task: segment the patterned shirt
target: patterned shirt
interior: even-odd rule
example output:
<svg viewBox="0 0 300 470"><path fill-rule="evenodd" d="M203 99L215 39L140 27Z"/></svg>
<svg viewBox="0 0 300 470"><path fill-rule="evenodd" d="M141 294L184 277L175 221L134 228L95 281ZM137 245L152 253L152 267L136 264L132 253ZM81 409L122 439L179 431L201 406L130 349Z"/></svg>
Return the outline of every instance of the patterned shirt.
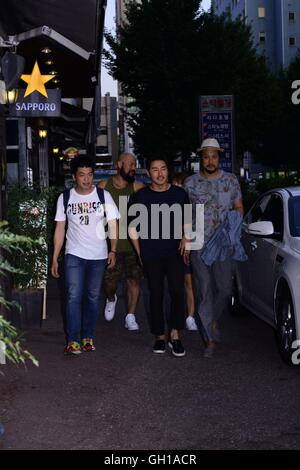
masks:
<svg viewBox="0 0 300 470"><path fill-rule="evenodd" d="M199 173L190 177L185 180L184 187L188 194L190 201L193 205L200 204L204 204L204 244L209 240L220 223L223 222L226 216L227 212L233 208L233 203L242 198L240 186L236 176L233 174L220 170L219 175L215 178L209 180ZM195 218L195 211L193 211L193 215ZM195 220L193 220L193 224L195 227Z"/></svg>

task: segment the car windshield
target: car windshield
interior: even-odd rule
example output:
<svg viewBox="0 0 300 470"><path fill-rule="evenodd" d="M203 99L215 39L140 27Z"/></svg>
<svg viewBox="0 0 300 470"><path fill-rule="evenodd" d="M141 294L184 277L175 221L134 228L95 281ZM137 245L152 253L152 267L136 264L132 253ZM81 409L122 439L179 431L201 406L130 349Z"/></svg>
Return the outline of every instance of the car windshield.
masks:
<svg viewBox="0 0 300 470"><path fill-rule="evenodd" d="M290 232L293 237L300 237L300 196L294 196L296 197L291 197L289 200L289 218Z"/></svg>

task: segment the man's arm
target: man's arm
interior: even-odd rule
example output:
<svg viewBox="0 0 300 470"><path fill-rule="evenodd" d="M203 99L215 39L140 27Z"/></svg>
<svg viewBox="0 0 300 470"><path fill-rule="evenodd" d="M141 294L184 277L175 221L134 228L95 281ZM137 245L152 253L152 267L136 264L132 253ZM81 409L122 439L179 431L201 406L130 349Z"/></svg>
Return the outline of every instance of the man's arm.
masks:
<svg viewBox="0 0 300 470"><path fill-rule="evenodd" d="M129 227L128 230L128 234L132 243L134 248L140 258L140 246L139 239L136 228L134 227Z"/></svg>
<svg viewBox="0 0 300 470"><path fill-rule="evenodd" d="M240 185L236 176L232 174L231 188L232 200L233 200L232 209L238 211L243 217L244 213L244 209L243 206L241 189Z"/></svg>
<svg viewBox="0 0 300 470"><path fill-rule="evenodd" d="M136 228L134 227L129 227L128 230L128 234L132 243L133 246L138 256L139 261L142 266L142 264L140 252L140 244L139 239Z"/></svg>
<svg viewBox="0 0 300 470"><path fill-rule="evenodd" d="M238 199L236 199L233 203L233 210L235 210L241 213L242 217L244 214L244 210L243 205L242 198Z"/></svg>
<svg viewBox="0 0 300 470"><path fill-rule="evenodd" d="M135 251L136 251L140 265L142 266L141 256L140 251L140 245L139 236L137 232L136 227L130 225L132 220L133 220L133 217L129 216L128 217L128 235L133 246ZM130 196L128 204L128 212L130 208L130 207L139 201L136 200L138 199L136 194L135 193ZM141 182L140 184L142 185L140 189L142 189L142 187L146 187Z"/></svg>
<svg viewBox="0 0 300 470"><path fill-rule="evenodd" d="M180 253L183 257L184 263L187 265L189 265L190 260L189 259L190 253L189 246L190 248L190 243L189 238L188 240L184 234L180 242L179 248Z"/></svg>
<svg viewBox="0 0 300 470"><path fill-rule="evenodd" d="M111 250L108 255L108 259L107 263L110 268L113 268L116 262L116 256L118 237L118 231L119 233L118 227L118 223L117 219L113 219L108 221L108 233L110 241L111 249Z"/></svg>
<svg viewBox="0 0 300 470"><path fill-rule="evenodd" d="M64 221L57 221L54 236L54 250L52 259L51 272L52 276L59 279L60 275L58 269L58 258L61 251L62 246L63 246L65 235L65 228L66 222Z"/></svg>

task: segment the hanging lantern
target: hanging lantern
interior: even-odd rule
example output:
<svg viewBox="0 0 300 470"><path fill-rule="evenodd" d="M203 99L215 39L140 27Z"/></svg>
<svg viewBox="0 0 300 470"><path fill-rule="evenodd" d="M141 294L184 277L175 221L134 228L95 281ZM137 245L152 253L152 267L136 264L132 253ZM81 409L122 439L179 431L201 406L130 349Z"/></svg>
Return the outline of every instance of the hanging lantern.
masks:
<svg viewBox="0 0 300 470"><path fill-rule="evenodd" d="M39 129L39 133L38 131L39 136L41 139L45 139L47 136L47 130L45 129Z"/></svg>
<svg viewBox="0 0 300 470"><path fill-rule="evenodd" d="M3 98L4 104L12 104L16 102L18 97L18 89L14 88L9 90L5 89L3 91Z"/></svg>

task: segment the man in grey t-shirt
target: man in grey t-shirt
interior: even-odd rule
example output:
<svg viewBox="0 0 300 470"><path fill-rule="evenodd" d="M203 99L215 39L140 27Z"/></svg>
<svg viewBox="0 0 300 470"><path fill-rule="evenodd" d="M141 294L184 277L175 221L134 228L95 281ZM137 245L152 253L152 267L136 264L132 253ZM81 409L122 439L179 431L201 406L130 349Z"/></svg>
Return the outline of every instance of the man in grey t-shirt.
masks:
<svg viewBox="0 0 300 470"><path fill-rule="evenodd" d="M215 231L224 220L229 211L235 210L243 214L243 208L241 192L239 182L234 174L225 172L220 167L220 155L223 150L216 139L207 138L202 142L200 150L200 173L196 174L185 180L184 187L192 204L204 204L204 243L211 239ZM227 305L231 296L232 280L232 260L216 261L210 266L205 265L201 257L202 250L191 251L191 262L193 267L194 279L198 300L198 314L201 321L202 331L206 345L204 356L209 358L213 355L218 334L216 321L223 312Z"/></svg>

